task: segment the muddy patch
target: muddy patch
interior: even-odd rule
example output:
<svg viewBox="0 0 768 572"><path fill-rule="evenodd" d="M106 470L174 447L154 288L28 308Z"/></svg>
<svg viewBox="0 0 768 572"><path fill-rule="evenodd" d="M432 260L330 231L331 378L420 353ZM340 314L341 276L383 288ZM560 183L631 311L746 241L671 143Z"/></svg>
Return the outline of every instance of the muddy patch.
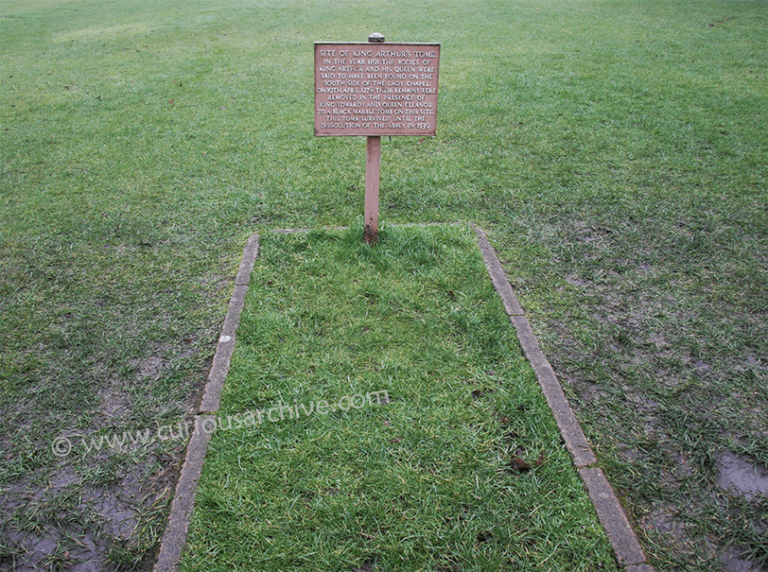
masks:
<svg viewBox="0 0 768 572"><path fill-rule="evenodd" d="M768 572L766 569L753 562L742 557L745 551L742 549L736 547L732 547L725 550L720 557L720 561L726 571L727 572Z"/></svg>
<svg viewBox="0 0 768 572"><path fill-rule="evenodd" d="M9 520L0 524L0 572L29 572L41 570L66 570L72 572L102 572L125 569L150 569L175 481L183 445L179 444L176 449L167 453L145 452L130 469L117 469L114 475L101 474L101 479L113 482L99 486L72 467L63 466L50 474L43 486L36 486L38 475L29 475L0 493L0 503ZM96 458L97 464L121 466L129 465L125 459L114 453ZM86 471L98 471L95 466L86 467Z"/></svg>
<svg viewBox="0 0 768 572"><path fill-rule="evenodd" d="M768 494L768 469L744 457L725 451L719 458L717 464L719 472L715 483L721 488L751 500L755 496Z"/></svg>
<svg viewBox="0 0 768 572"><path fill-rule="evenodd" d="M590 281L586 280L574 275L570 275L565 278L566 282L574 286L581 288L587 289L593 286L593 285Z"/></svg>
<svg viewBox="0 0 768 572"><path fill-rule="evenodd" d="M154 355L141 362L138 375L141 380L148 380L156 381L160 379L163 370L165 366L164 360L158 356Z"/></svg>
<svg viewBox="0 0 768 572"><path fill-rule="evenodd" d="M642 519L641 524L642 528L647 532L660 534L665 536L678 546L684 546L685 536L685 531L683 523L675 517L675 515L669 510L661 507L657 507Z"/></svg>

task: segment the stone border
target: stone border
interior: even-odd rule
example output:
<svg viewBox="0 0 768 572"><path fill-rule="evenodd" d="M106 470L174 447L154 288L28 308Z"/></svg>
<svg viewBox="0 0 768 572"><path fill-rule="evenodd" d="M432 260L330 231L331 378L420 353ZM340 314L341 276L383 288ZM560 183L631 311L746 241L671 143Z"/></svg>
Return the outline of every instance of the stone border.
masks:
<svg viewBox="0 0 768 572"><path fill-rule="evenodd" d="M478 240L478 244L493 284L503 303L506 311L516 329L520 344L536 375L537 379L555 418L563 439L596 510L598 518L604 528L613 548L618 565L626 567L624 572L653 572L653 568L647 564L645 555L616 494L600 467L595 467L597 459L570 406L554 371L543 352L537 339L505 275L500 262L482 229L472 224Z"/></svg>
<svg viewBox="0 0 768 572"><path fill-rule="evenodd" d="M185 544L197 489L198 480L201 474L208 445L211 435L203 429L204 423L196 423L194 431L187 448L185 459L172 503L168 523L162 539L160 549L154 569L155 572L171 572L176 569L182 548Z"/></svg>
<svg viewBox="0 0 768 572"><path fill-rule="evenodd" d="M482 229L478 225L470 224L476 234L480 251L492 282L503 303L506 312L516 329L521 346L534 371L558 425L563 439L596 510L597 515L613 547L618 565L625 567L623 572L655 572L646 562L646 558L618 498L601 468L596 467L597 459L570 406L553 369L545 356L522 308L513 291L500 262ZM249 239L245 248L233 291L199 410L195 417L195 428L187 449L185 459L172 503L169 517L153 572L175 572L184 545L192 513L198 480L201 474L210 436L204 429L205 423L219 408L221 391L228 373L235 342L235 336L244 304L251 272L259 250L259 234L254 234ZM286 234L307 231L311 229L279 229L271 232ZM453 225L460 223L431 223Z"/></svg>
<svg viewBox="0 0 768 572"><path fill-rule="evenodd" d="M221 391L228 373L235 342L235 336L244 304L251 272L259 250L259 234L254 234L249 239L245 247L239 269L235 279L235 284L212 363L201 404L195 417L195 428L187 448L184 462L171 506L168 522L162 538L158 555L153 572L172 572L176 570L182 549L185 545L199 479L207 451L210 435L204 428L207 420L214 419L209 415L214 413L219 409Z"/></svg>
<svg viewBox="0 0 768 572"><path fill-rule="evenodd" d="M240 315L244 305L251 273L255 260L258 255L259 241L259 235L255 234L250 237L244 251L240 267L235 279L235 284L209 375L204 394L199 410L199 414L214 413L219 409L221 391L229 369L231 359L235 344L236 333L240 320Z"/></svg>

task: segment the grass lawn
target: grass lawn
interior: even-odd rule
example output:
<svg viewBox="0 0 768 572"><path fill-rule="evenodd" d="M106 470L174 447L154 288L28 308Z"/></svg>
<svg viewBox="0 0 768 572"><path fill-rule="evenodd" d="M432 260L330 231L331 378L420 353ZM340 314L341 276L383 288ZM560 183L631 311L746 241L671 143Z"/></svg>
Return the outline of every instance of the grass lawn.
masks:
<svg viewBox="0 0 768 572"><path fill-rule="evenodd" d="M658 570L718 570L722 558L740 557L768 567L768 499L725 491L716 485L719 457L727 451L768 467L768 17L764 0L582 0L446 1L438 3L300 0L261 3L241 0L107 2L91 0L3 0L0 11L0 570L33 565L53 570L88 561L101 569L150 569L186 441L181 436L116 447L116 434L158 429L189 418L200 396L244 243L250 233L274 228L362 225L365 149L363 139L312 137L312 48L314 40L363 41L376 30L392 41L442 42L437 138L382 141L382 222L473 221L485 228L606 472L638 527L643 547ZM51 447L69 438L71 452Z"/></svg>
<svg viewBox="0 0 768 572"><path fill-rule="evenodd" d="M382 230L377 246L361 244L361 230L264 236L244 308L234 356L200 486L182 570L478 570L615 570L614 555L563 443L553 417L482 262L473 231L466 227L402 227Z"/></svg>

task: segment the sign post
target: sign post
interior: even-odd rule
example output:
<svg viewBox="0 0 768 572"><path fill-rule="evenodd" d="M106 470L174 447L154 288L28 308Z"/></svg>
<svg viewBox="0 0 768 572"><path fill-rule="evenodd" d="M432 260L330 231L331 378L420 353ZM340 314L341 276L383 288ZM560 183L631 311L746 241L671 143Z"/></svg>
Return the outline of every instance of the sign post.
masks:
<svg viewBox="0 0 768 572"><path fill-rule="evenodd" d="M367 143L366 170L364 224L364 239L366 242L373 243L377 242L378 230L379 195L380 177L380 166L381 136L367 136Z"/></svg>
<svg viewBox="0 0 768 572"><path fill-rule="evenodd" d="M374 135L367 136L366 170L364 224L364 240L368 243L376 243L378 239L379 190L380 184L380 163L381 137ZM379 33L375 33L368 37L369 43L384 43L385 37Z"/></svg>
<svg viewBox="0 0 768 572"><path fill-rule="evenodd" d="M420 43L388 43L382 34L373 33L366 42L333 43L315 42L315 117L314 130L316 136L367 136L367 142L364 238L369 243L377 242L381 136L435 136L440 44Z"/></svg>

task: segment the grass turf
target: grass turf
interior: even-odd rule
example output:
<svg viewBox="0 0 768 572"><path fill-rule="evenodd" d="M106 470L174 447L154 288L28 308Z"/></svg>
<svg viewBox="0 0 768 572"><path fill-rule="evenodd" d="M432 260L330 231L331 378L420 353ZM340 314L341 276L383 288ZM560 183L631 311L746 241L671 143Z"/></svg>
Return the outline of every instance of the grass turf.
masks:
<svg viewBox="0 0 768 572"><path fill-rule="evenodd" d="M437 138L384 140L382 163L382 220L392 222L472 220L485 227L611 481L617 484L653 564L661 569L716 570L728 546L766 566L766 500L725 493L715 485L718 455L729 450L768 465L766 292L768 288L768 79L768 27L763 1L588 0L436 3L295 1L261 3L238 0L110 3L90 0L5 0L0 7L0 436L1 565L30 562L54 568L93 558L101 568L147 568L155 551L183 441L173 440L128 450L106 448L94 454L77 447L66 458L53 455L50 442L58 435L84 439L175 422L191 412L202 388L244 240L255 229L361 224L365 146L358 140L312 138L312 43L317 40L363 40L376 29L393 41L439 41L443 44Z"/></svg>
<svg viewBox="0 0 768 572"><path fill-rule="evenodd" d="M253 274L218 419L201 479L182 570L368 570L578 570L615 569L613 555L528 362L522 357L514 330L492 286L475 243L474 233L467 227L387 228L376 246L364 245L359 230L264 236ZM513 466L525 459L531 468L522 472Z"/></svg>

